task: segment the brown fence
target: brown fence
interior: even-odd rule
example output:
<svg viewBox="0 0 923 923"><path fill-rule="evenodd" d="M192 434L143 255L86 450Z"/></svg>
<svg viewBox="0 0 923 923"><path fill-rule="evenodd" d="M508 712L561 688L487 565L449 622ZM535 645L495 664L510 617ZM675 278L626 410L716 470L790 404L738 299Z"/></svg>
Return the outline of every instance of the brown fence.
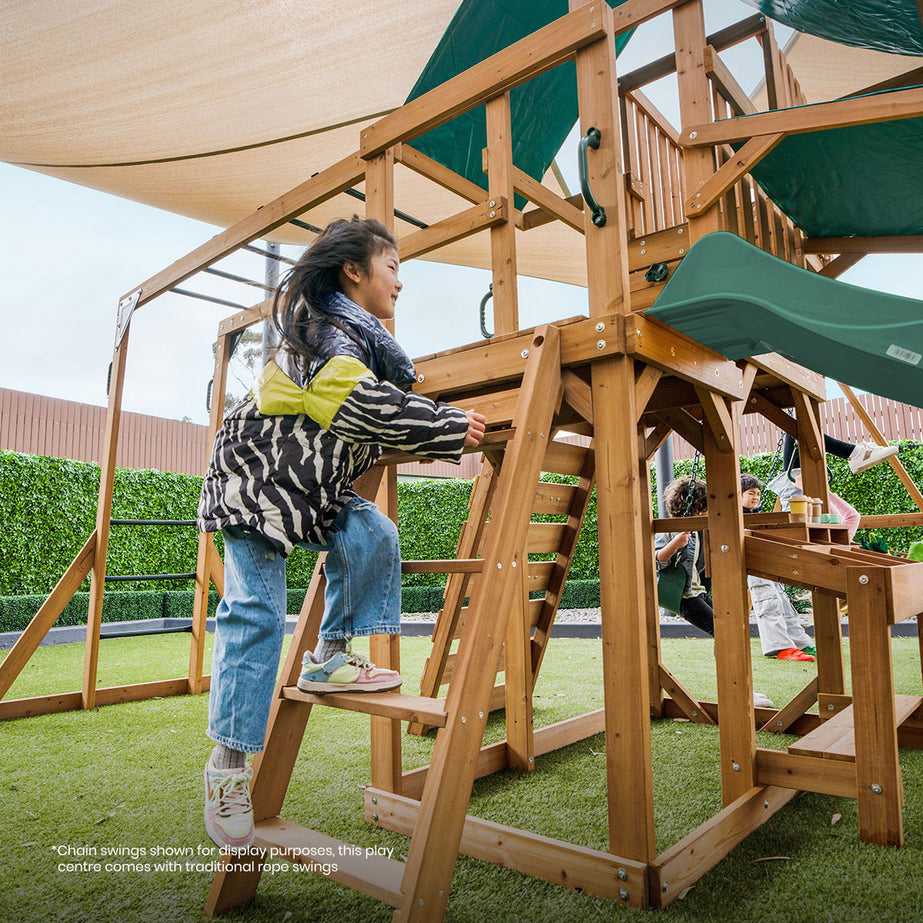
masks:
<svg viewBox="0 0 923 923"><path fill-rule="evenodd" d="M105 434L106 408L0 388L0 449L99 463ZM122 412L116 466L126 468L147 469L203 475L207 459L207 426L135 413ZM427 464L415 463L399 466L398 473L402 475L474 478L480 469L480 454L465 455L460 466L442 462Z"/></svg>
<svg viewBox="0 0 923 923"><path fill-rule="evenodd" d="M102 449L107 408L0 388L0 449L99 463ZM123 411L116 464L120 467L153 469L199 475L205 471L207 448L207 426ZM863 395L859 398L887 440L906 439L923 442L923 410L872 395ZM858 442L871 438L846 398L837 398L822 405L824 431L845 441ZM740 425L741 453L746 456L775 451L780 430L759 414L744 414ZM474 478L480 467L480 454L464 456L461 466L441 462L401 465L398 470L401 475ZM691 458L695 450L674 433L672 437L675 459Z"/></svg>

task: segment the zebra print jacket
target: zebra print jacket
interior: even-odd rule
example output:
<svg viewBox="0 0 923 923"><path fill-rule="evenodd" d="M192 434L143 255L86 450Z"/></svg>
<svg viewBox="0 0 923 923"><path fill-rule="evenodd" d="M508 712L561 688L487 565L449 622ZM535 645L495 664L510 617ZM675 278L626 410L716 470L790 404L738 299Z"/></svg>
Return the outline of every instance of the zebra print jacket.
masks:
<svg viewBox="0 0 923 923"><path fill-rule="evenodd" d="M208 533L230 526L247 526L257 530L285 556L299 543L325 543L325 533L353 492L351 483L372 466L386 447L459 463L469 424L463 411L408 391L415 375L412 363L376 319L341 295L327 316L315 317L304 334L315 356L304 375L289 353L282 351L268 363L251 392L229 412L218 432L200 498L197 527Z"/></svg>

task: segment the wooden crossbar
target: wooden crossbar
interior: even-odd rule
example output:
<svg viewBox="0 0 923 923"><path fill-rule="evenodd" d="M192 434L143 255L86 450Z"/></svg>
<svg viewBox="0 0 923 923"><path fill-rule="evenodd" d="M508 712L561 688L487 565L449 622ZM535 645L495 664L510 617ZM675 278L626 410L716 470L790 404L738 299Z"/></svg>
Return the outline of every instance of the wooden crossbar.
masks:
<svg viewBox="0 0 923 923"><path fill-rule="evenodd" d="M364 693L328 693L319 695L301 691L296 687L287 687L282 690L283 698L308 704L325 706L407 721L423 721L432 726L444 726L446 718L446 711L442 700L394 692Z"/></svg>

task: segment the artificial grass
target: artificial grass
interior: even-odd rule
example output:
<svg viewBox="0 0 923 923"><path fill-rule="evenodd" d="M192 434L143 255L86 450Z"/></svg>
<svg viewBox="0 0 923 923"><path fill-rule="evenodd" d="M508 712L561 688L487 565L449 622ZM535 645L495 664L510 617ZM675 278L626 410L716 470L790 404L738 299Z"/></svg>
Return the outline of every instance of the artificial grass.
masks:
<svg viewBox="0 0 923 923"><path fill-rule="evenodd" d="M0 723L0 919L11 922L39 920L133 923L137 921L199 921L213 874L207 870L185 869L185 861L208 863L218 857L201 824L202 767L212 746L205 736L207 696L182 696ZM917 892L923 849L923 753L902 749L906 848L892 851L859 842L855 801L802 793L708 873L687 894L664 910L636 911L460 856L446 920L462 923L491 919L529 923L657 918L666 921L911 921L923 919ZM533 774L505 772L476 782L470 814L600 849L607 848L604 736L599 735L538 759ZM381 846L405 855L407 838L364 824L362 785L368 781L368 717L316 707L313 712L281 816L363 847ZM657 847L661 852L721 808L717 728L657 720L652 727ZM274 860L253 902L223 918L251 923L361 923L390 920L390 909L339 885ZM600 642L554 639L548 647L534 701L536 726L546 725L602 705ZM187 667L188 635L106 640L100 657L100 685L183 676ZM11 697L78 689L83 645L41 647L11 693ZM663 640L664 662L696 696L714 695L714 661L710 640ZM753 641L754 686L781 703L809 681L814 666L763 659ZM919 695L920 667L916 639L893 641L896 691ZM430 645L427 638L404 638L401 651L408 692L414 690ZM434 738L403 738L405 769L427 763ZM121 871L58 872L58 863L86 861L130 865ZM149 854L157 847L192 852L172 859L180 867L156 871L153 864L172 860ZM61 857L53 847L95 847L97 856ZM786 747L791 737L758 733L759 746ZM504 737L502 713L490 717L487 740ZM101 857L104 848L123 852L120 856Z"/></svg>

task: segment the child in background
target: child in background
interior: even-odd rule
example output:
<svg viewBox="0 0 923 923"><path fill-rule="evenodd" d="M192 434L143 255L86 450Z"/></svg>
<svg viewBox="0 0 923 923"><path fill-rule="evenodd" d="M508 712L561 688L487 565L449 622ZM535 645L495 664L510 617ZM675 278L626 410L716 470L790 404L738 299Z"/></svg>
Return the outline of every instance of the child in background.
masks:
<svg viewBox="0 0 923 923"><path fill-rule="evenodd" d="M485 431L483 415L432 401L409 390L416 377L413 365L381 322L393 317L400 288L397 243L380 222L356 218L331 222L287 275L274 298L273 319L282 343L249 394L229 412L217 437L201 494L198 525L202 532L223 531L226 585L218 610L209 706L208 734L216 743L205 769L205 826L210 837L221 847L243 848L253 842L254 830L247 754L262 751L281 652L286 616L285 557L298 545L327 552L325 607L317 650L305 653L299 688L318 693L334 691L375 692L399 687L400 674L377 667L348 648L350 637L400 632L401 566L396 526L374 506L354 493L351 485L379 458L384 446L458 463L464 446L478 445Z"/></svg>
<svg viewBox="0 0 923 923"><path fill-rule="evenodd" d="M752 610L755 615L764 656L787 661L816 661L816 651L809 635L805 632L798 615L780 583L748 574L747 581L752 603ZM744 514L752 512L759 507L763 485L757 478L747 472L741 475L741 497Z"/></svg>
<svg viewBox="0 0 923 923"><path fill-rule="evenodd" d="M659 533L655 540L655 557L658 576L670 566L678 566L686 573L686 579L678 614L701 630L714 638L714 618L713 603L705 588L705 564L702 533L685 531L680 533ZM707 511L707 488L706 484L687 475L676 479L666 486L664 493L664 506L669 516L675 518L691 515L701 515ZM761 692L753 691L754 706L768 708L773 706L772 700Z"/></svg>

